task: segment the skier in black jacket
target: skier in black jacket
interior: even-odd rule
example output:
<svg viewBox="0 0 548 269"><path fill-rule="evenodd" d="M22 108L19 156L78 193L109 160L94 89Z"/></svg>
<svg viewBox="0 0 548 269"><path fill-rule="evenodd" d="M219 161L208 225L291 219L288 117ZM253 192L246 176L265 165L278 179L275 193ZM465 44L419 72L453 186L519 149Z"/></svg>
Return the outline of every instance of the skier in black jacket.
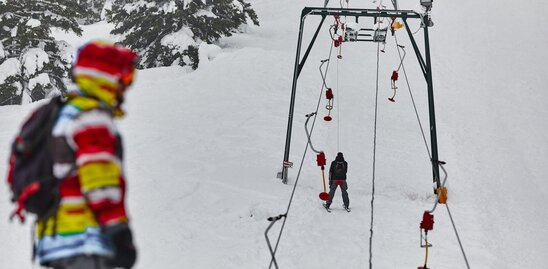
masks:
<svg viewBox="0 0 548 269"><path fill-rule="evenodd" d="M330 199L326 202L325 206L328 210L336 191L338 185L340 185L342 193L342 196L344 204L344 207L348 212L349 208L349 199L347 190L348 186L346 182L346 175L348 168L348 163L344 160L343 153L339 152L336 157L334 161L332 162L330 167L329 172Z"/></svg>

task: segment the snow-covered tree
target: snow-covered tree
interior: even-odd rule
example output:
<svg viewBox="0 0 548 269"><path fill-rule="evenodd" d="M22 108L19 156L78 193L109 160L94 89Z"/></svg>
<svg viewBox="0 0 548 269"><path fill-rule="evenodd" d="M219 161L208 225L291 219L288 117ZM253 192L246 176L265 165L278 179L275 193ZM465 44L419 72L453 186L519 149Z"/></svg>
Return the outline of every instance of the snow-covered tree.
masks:
<svg viewBox="0 0 548 269"><path fill-rule="evenodd" d="M76 1L70 0L44 1L36 0L5 0L0 2L0 105L27 103L45 98L53 92L66 92L65 82L72 60L72 49L67 42L55 40L51 35L51 28L55 27L81 35L81 29L75 20L79 13L79 8Z"/></svg>
<svg viewBox="0 0 548 269"><path fill-rule="evenodd" d="M230 36L234 33L241 31L241 27L250 23L259 25L257 16L251 5L243 0L141 0L125 4L114 4L112 11L108 12L109 21L115 23L115 29L110 33L123 35L122 43L139 52L141 57L138 67L145 68L174 65L187 66L197 69L199 62L199 47L204 44L212 44L223 36Z"/></svg>
<svg viewBox="0 0 548 269"><path fill-rule="evenodd" d="M97 22L101 20L102 12L106 2L106 0L77 0L78 3L81 9L80 14L78 21L82 24L89 24Z"/></svg>

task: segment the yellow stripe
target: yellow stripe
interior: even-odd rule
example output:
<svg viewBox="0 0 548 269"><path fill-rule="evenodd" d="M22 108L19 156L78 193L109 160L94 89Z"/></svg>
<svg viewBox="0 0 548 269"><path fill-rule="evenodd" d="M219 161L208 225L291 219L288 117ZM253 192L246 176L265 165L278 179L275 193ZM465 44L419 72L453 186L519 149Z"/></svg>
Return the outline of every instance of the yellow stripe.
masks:
<svg viewBox="0 0 548 269"><path fill-rule="evenodd" d="M110 106L114 105L116 101L116 94L115 92L119 84L111 82L104 78L98 77L92 77L84 75L77 75L75 78L76 83L77 83L81 90L85 92L98 98L105 103Z"/></svg>
<svg viewBox="0 0 548 269"><path fill-rule="evenodd" d="M89 163L79 167L78 171L79 173L81 186L84 192L87 192L94 189L107 186L119 186L119 178L121 174L120 167L116 163L110 162L101 162L99 163Z"/></svg>
<svg viewBox="0 0 548 269"><path fill-rule="evenodd" d="M70 99L69 103L74 106L80 109L81 110L88 110L99 107L100 105L99 101L94 99L78 96L71 99Z"/></svg>
<svg viewBox="0 0 548 269"><path fill-rule="evenodd" d="M75 204L61 204L58 209L57 216L56 232L60 235L65 235L85 232L86 229L90 227L97 227L99 226L91 210L83 203L79 203ZM44 222L39 222L37 226L37 234L42 236L53 235L54 221L54 217L50 217ZM47 229L42 230L45 224ZM44 234L40 234L43 230Z"/></svg>

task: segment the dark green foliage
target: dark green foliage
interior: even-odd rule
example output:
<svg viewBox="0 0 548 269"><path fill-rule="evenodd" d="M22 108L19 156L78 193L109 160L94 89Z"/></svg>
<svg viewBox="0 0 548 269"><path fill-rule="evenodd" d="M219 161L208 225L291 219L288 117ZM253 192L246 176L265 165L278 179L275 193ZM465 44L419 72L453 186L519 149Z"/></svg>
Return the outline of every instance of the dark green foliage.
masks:
<svg viewBox="0 0 548 269"><path fill-rule="evenodd" d="M259 24L257 16L249 4L242 0L148 0L123 5L118 2L108 14L109 22L114 22L117 27L110 33L124 35L123 44L139 52L141 56L139 67L144 68L173 65L190 66L195 70L198 66L198 47L204 42L210 45L223 36L230 36L249 20L255 25Z"/></svg>
<svg viewBox="0 0 548 269"><path fill-rule="evenodd" d="M205 1L209 3L207 5L200 1L193 1L188 6L188 10L193 13L188 18L188 24L196 36L207 43L211 43L223 36L231 36L235 31L236 33L239 26L246 23L246 18L248 15L255 25L259 25L259 23L255 12L250 8L250 4L246 3L242 0L236 1L245 8L241 9L234 5L234 0L216 0L214 1ZM205 10L206 9L211 9L211 12L218 17L204 16L206 15L197 16L196 13L201 10Z"/></svg>
<svg viewBox="0 0 548 269"><path fill-rule="evenodd" d="M4 84L0 84L0 105L10 105L19 104L21 103L22 95L20 94L16 94L18 93L20 88L21 88L20 82L19 82L21 79L20 75L16 75L18 76L11 76L7 78Z"/></svg>
<svg viewBox="0 0 548 269"><path fill-rule="evenodd" d="M80 15L81 10L76 1L70 0L44 1L32 0L8 0L0 4L0 41L3 48L3 57L0 57L0 71L3 64L9 59L11 64L18 61L20 68L17 73L0 82L0 105L10 98L8 104L21 103L25 94L33 101L45 98L53 89L64 93L66 89L64 81L67 77L71 62L71 55L72 49L66 42L55 40L51 35L51 27L55 27L81 35L82 31L75 19Z"/></svg>
<svg viewBox="0 0 548 269"><path fill-rule="evenodd" d="M101 21L101 13L105 4L106 0L80 0L78 5L80 10L79 11L78 21L82 24L87 25L85 24L90 24Z"/></svg>

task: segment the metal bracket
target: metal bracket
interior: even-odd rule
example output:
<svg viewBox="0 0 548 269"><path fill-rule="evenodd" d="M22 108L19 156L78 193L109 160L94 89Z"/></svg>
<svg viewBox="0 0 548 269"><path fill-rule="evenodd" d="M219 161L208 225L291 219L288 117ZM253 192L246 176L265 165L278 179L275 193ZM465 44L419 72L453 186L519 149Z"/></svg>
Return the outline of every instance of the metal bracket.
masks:
<svg viewBox="0 0 548 269"><path fill-rule="evenodd" d="M269 231L276 222L282 218L287 217L287 214L281 214L275 217L270 217L266 220L270 221L270 224L265 231L264 235L266 239L270 253L271 253L271 265L274 264L275 268L278 268L277 262L275 258L275 253L276 249L273 250L272 247L271 243L269 239L268 234Z"/></svg>
<svg viewBox="0 0 548 269"><path fill-rule="evenodd" d="M354 29L350 27L346 27L344 41L347 42L355 42L359 41L366 42L385 42L387 34L387 28L374 29L366 28Z"/></svg>

